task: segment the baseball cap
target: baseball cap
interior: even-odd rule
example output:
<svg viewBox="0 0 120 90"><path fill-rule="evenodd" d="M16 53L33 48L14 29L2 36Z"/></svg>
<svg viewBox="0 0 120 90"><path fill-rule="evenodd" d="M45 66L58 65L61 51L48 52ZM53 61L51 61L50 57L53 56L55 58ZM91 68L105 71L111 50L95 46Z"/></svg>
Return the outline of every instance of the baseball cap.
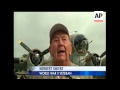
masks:
<svg viewBox="0 0 120 90"><path fill-rule="evenodd" d="M59 24L55 24L51 29L50 32L49 36L50 34L50 42L51 44L51 40L53 36L55 33L55 32L59 31L63 31L67 33L65 34L68 34L69 37L69 32L67 28L65 28L67 27L62 24L58 23Z"/></svg>

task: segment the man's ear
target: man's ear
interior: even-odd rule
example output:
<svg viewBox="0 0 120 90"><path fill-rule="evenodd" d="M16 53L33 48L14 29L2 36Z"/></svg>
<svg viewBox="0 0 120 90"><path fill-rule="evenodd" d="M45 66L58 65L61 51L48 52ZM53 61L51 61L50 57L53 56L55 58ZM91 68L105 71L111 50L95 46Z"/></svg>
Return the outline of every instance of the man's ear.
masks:
<svg viewBox="0 0 120 90"><path fill-rule="evenodd" d="M70 42L70 56L72 53L72 44Z"/></svg>
<svg viewBox="0 0 120 90"><path fill-rule="evenodd" d="M49 51L50 55L52 55L51 51L51 47L49 45Z"/></svg>

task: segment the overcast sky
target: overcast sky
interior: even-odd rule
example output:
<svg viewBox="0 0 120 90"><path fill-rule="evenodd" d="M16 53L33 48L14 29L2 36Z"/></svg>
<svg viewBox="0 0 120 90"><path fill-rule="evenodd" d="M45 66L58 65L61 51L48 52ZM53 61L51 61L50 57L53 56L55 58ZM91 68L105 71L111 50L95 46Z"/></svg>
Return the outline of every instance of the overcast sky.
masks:
<svg viewBox="0 0 120 90"><path fill-rule="evenodd" d="M42 51L48 48L49 46L49 32L52 26L57 23L61 23L65 25L68 29L71 35L75 33L74 31L77 31L77 33L84 34L89 41L94 41L90 44L89 49L89 51L92 53L98 53L99 55L105 51L106 49L106 14L104 11L104 21L102 22L94 22L94 12L14 12L14 57L21 57L23 54L27 54L28 52L18 44L19 39L20 40L30 47L32 49L37 48L41 50ZM49 53L44 56L46 60L47 59L48 59L50 55Z"/></svg>

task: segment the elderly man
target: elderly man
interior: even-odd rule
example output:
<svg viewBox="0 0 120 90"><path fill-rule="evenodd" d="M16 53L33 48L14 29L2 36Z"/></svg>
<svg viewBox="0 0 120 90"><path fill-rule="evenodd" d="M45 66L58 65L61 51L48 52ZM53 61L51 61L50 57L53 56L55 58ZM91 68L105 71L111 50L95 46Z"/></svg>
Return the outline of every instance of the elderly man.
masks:
<svg viewBox="0 0 120 90"><path fill-rule="evenodd" d="M72 63L71 64L70 57L70 56L72 52L72 45L70 41L68 29L62 24L56 24L51 28L50 33L50 45L49 49L52 60L50 63L45 64L45 66L78 66L76 65ZM68 75L68 77L64 76L42 76L42 79L91 79L91 77L87 76L80 76L82 77L78 76L73 76L69 77Z"/></svg>
<svg viewBox="0 0 120 90"><path fill-rule="evenodd" d="M64 25L60 24L56 24L51 28L50 33L50 46L49 48L50 54L53 60L50 65L59 66L68 66L73 65L70 61L70 56L72 52L72 45L69 38L69 33L67 29Z"/></svg>

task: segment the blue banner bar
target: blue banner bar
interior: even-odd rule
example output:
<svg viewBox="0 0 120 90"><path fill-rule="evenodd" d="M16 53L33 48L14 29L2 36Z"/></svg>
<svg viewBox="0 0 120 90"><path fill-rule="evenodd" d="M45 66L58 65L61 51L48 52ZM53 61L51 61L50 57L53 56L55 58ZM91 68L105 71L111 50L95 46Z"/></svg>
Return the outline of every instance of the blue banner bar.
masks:
<svg viewBox="0 0 120 90"><path fill-rule="evenodd" d="M68 76L66 75L75 76L106 76L106 71L31 71L30 70L29 75L33 75L44 76Z"/></svg>

